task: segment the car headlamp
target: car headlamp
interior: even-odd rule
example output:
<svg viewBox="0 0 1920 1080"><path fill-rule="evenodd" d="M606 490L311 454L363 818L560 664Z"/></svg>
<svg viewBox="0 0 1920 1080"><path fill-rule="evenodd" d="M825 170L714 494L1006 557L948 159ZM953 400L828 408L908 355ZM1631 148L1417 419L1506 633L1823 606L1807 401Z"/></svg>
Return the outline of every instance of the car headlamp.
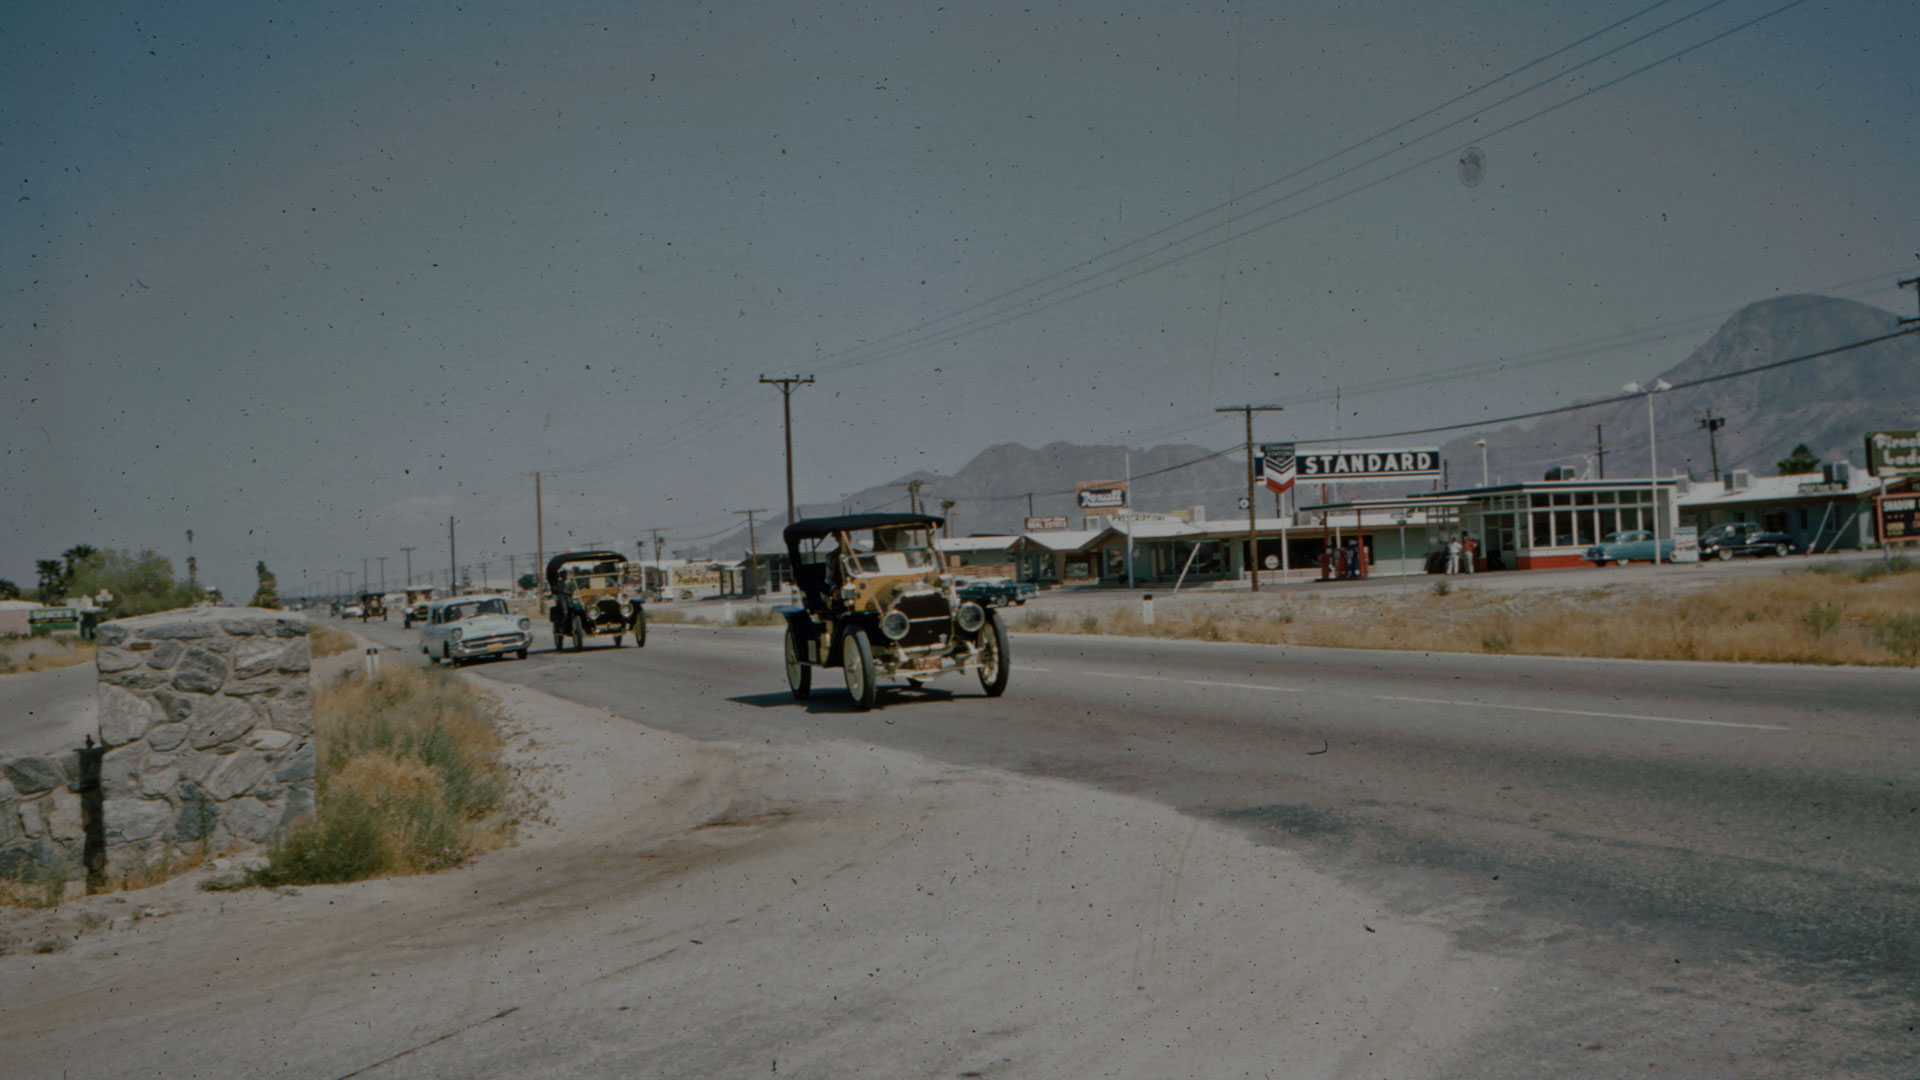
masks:
<svg viewBox="0 0 1920 1080"><path fill-rule="evenodd" d="M524 632L530 631L531 625L530 619L524 617L518 620L518 628Z"/></svg>
<svg viewBox="0 0 1920 1080"><path fill-rule="evenodd" d="M455 627L449 633L450 640L459 641L462 637L462 632L461 628Z"/></svg>
<svg viewBox="0 0 1920 1080"><path fill-rule="evenodd" d="M910 619L902 612L897 609L887 611L880 621L880 628L882 633L891 640L899 640L906 636L911 627Z"/></svg>
<svg viewBox="0 0 1920 1080"><path fill-rule="evenodd" d="M979 604L969 601L961 606L956 616L958 624L963 631L970 633L978 631L986 623L986 614L984 610Z"/></svg>

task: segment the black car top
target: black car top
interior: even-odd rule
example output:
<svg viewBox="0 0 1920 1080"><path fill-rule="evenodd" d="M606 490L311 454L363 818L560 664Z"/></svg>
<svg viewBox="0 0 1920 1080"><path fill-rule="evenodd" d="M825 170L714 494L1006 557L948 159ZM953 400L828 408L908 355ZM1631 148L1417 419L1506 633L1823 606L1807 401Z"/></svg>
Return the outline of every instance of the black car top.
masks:
<svg viewBox="0 0 1920 1080"><path fill-rule="evenodd" d="M825 539L838 533L890 528L929 528L941 526L945 520L936 516L914 513L868 513L833 517L803 519L789 524L782 532L789 552L795 582L802 592L810 610L823 607L831 590L832 568L826 563L805 561L802 556L801 545L804 541Z"/></svg>
<svg viewBox="0 0 1920 1080"><path fill-rule="evenodd" d="M624 567L628 561L625 556L616 551L606 550L583 550L559 553L548 561L545 572L548 586L557 590L560 586L559 570L562 566L571 563L579 563L591 561L596 564L610 562L620 567Z"/></svg>

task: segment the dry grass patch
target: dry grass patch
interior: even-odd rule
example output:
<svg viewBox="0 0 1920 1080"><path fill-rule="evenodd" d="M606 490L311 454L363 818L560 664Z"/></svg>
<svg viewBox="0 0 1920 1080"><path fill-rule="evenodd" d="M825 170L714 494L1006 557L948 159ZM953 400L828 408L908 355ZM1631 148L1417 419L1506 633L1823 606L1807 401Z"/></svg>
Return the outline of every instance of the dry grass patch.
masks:
<svg viewBox="0 0 1920 1080"><path fill-rule="evenodd" d="M1014 625L1019 630L1411 651L1507 653L1621 658L1912 666L1920 662L1920 573L1896 563L1896 571L1798 572L1679 590L1660 586L1605 586L1558 592L1497 592L1462 586L1443 594L1426 590L1403 597L1305 597L1263 607L1245 600L1203 613L1162 615L1150 626L1133 610L1063 618L1044 612L1028 613Z"/></svg>
<svg viewBox="0 0 1920 1080"><path fill-rule="evenodd" d="M98 653L94 643L83 640L73 633L56 633L52 635L10 639L0 643L0 674L16 674L37 672L92 662Z"/></svg>
<svg viewBox="0 0 1920 1080"><path fill-rule="evenodd" d="M310 636L311 656L316 659L337 655L353 649L356 645L356 638L351 633L329 626L316 624L311 627Z"/></svg>
<svg viewBox="0 0 1920 1080"><path fill-rule="evenodd" d="M319 760L316 815L269 852L269 865L248 875L251 884L272 885L352 881L368 877L429 872L454 866L477 854L512 842L514 815L510 805L511 774L502 757L504 717L495 699L448 670L396 666L373 679L351 679L317 695L315 705Z"/></svg>

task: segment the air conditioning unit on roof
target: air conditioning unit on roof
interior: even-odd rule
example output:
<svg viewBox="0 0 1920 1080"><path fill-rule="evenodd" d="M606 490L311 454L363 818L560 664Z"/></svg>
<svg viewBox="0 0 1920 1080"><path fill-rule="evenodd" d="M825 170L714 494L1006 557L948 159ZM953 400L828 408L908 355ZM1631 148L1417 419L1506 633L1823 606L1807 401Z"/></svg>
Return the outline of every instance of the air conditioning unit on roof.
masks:
<svg viewBox="0 0 1920 1080"><path fill-rule="evenodd" d="M1844 486L1850 485L1850 463L1846 461L1824 462L1822 468L1823 478L1826 483Z"/></svg>
<svg viewBox="0 0 1920 1080"><path fill-rule="evenodd" d="M1570 481L1576 479L1576 469L1571 466L1552 466L1545 472L1544 479L1550 482Z"/></svg>
<svg viewBox="0 0 1920 1080"><path fill-rule="evenodd" d="M1723 480L1724 491L1729 493L1747 490L1751 485L1751 476L1748 470L1731 470L1724 475Z"/></svg>

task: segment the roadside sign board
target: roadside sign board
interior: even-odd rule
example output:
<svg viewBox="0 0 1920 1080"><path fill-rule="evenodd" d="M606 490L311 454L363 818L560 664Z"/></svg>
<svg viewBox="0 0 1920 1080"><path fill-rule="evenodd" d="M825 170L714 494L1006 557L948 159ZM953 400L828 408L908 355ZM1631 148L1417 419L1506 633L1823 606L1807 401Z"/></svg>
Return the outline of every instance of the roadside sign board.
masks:
<svg viewBox="0 0 1920 1080"><path fill-rule="evenodd" d="M1700 559L1700 550L1698 542L1698 529L1694 526L1681 526L1676 529L1674 537L1675 541L1670 560L1673 563L1698 563Z"/></svg>
<svg viewBox="0 0 1920 1080"><path fill-rule="evenodd" d="M1030 532L1049 531L1061 531L1069 528L1069 518L1064 515L1026 517L1024 521L1024 531Z"/></svg>
<svg viewBox="0 0 1920 1080"><path fill-rule="evenodd" d="M1256 475L1268 488L1277 493L1282 493L1291 489L1297 479L1296 456L1296 445L1291 443L1270 443L1259 445L1260 455L1256 463Z"/></svg>
<svg viewBox="0 0 1920 1080"><path fill-rule="evenodd" d="M1077 505L1083 510L1122 509L1128 506L1127 481L1091 481L1075 483Z"/></svg>
<svg viewBox="0 0 1920 1080"><path fill-rule="evenodd" d="M1883 502L1883 539L1887 541L1902 541L1920 539L1920 496L1907 495L1887 498Z"/></svg>
<svg viewBox="0 0 1920 1080"><path fill-rule="evenodd" d="M1437 448L1358 450L1298 455L1297 460L1299 483L1325 483L1343 481L1366 481L1437 477L1441 475L1441 458Z"/></svg>
<svg viewBox="0 0 1920 1080"><path fill-rule="evenodd" d="M1870 432L1865 436L1867 472L1873 476L1898 476L1920 473L1920 430Z"/></svg>

